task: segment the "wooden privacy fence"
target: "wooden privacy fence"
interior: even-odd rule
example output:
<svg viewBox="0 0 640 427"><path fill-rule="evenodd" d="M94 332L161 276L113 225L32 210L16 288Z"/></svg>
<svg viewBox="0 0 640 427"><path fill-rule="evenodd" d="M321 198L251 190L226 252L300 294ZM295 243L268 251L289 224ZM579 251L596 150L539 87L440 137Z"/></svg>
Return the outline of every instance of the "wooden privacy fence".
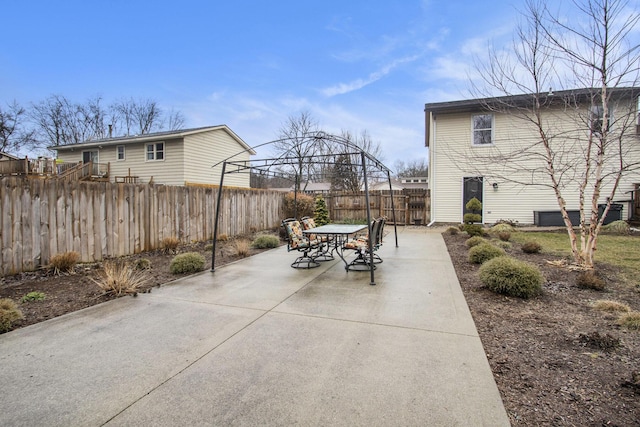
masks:
<svg viewBox="0 0 640 427"><path fill-rule="evenodd" d="M393 219L392 204L392 196L396 215L396 221L397 225L420 224L428 224L430 220L430 190L421 190L409 189L410 190L382 191L371 191L368 197L372 216L386 216L391 224ZM331 221L360 220L366 217L366 197L363 191L362 193L340 193L323 195L326 201Z"/></svg>
<svg viewBox="0 0 640 427"><path fill-rule="evenodd" d="M177 237L183 242L204 241L212 238L215 203L218 192L216 188L190 187L100 182L64 182L56 180L35 180L12 177L0 178L0 276L35 269L48 263L52 255L76 250L84 263L160 248L162 240L167 237ZM278 192L237 189L225 189L222 195L219 234L237 235L276 227L280 224L283 204L283 194Z"/></svg>

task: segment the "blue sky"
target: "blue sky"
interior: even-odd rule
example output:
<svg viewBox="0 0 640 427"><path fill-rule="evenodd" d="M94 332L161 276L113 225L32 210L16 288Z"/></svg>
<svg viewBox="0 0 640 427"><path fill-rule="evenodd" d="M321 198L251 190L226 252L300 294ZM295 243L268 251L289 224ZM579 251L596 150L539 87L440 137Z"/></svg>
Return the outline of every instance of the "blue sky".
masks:
<svg viewBox="0 0 640 427"><path fill-rule="evenodd" d="M510 41L523 0L463 1L408 0L398 1L361 0L285 1L236 0L232 1L149 1L127 0L95 1L53 1L3 0L3 22L0 28L0 103L16 101L25 106L57 93L79 103L98 94L108 103L121 98L153 98L164 108L182 111L187 127L226 124L251 146L274 140L287 117L307 110L327 132L338 133L343 129L356 133L366 130L382 147L384 163L392 167L395 161L428 157L424 144L424 103L467 98L469 94L468 73L475 57L486 53L489 40Z"/></svg>

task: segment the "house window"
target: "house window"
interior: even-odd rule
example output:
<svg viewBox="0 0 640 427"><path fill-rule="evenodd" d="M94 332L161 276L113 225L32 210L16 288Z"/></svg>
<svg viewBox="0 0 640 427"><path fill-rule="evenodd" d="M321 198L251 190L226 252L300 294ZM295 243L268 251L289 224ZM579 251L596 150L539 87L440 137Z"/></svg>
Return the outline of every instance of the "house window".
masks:
<svg viewBox="0 0 640 427"><path fill-rule="evenodd" d="M473 137L473 145L483 145L492 144L493 124L493 115L489 114L484 114L480 115L472 115Z"/></svg>
<svg viewBox="0 0 640 427"><path fill-rule="evenodd" d="M146 144L146 160L149 161L160 160L164 160L164 142L157 143Z"/></svg>
<svg viewBox="0 0 640 427"><path fill-rule="evenodd" d="M118 145L117 148L117 160L121 161L124 160L125 160L125 146L123 145Z"/></svg>
<svg viewBox="0 0 640 427"><path fill-rule="evenodd" d="M611 120L611 109L609 109L609 113L607 119L606 125L603 124L604 118L604 107L596 105L591 107L590 112L591 129L593 133L597 133L600 134L604 131L609 131Z"/></svg>

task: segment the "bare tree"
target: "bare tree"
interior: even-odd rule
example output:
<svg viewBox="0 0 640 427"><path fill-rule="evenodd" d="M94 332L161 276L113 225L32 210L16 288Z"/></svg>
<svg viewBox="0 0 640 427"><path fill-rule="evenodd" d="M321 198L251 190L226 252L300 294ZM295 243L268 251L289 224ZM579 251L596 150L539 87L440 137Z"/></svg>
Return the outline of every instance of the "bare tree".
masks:
<svg viewBox="0 0 640 427"><path fill-rule="evenodd" d="M640 46L629 42L631 32L637 30L640 15L623 0L587 0L575 3L580 14L567 21L550 10L544 1L531 0L526 3L525 20L519 27L511 55L491 49L487 61L478 68L483 79L482 88L475 86L475 93L486 98L486 110L507 114L533 130L538 137L529 144L497 144L482 156L477 150L468 154L466 168L475 167L479 173L523 186L541 185L551 189L557 200L569 238L575 262L584 267L592 267L597 240L602 224L624 176L640 169L636 129L638 69L640 62ZM573 224L567 213L567 194L579 194L580 224ZM604 214L599 216L599 203L606 199ZM577 90L551 91L550 87L562 89L563 85ZM579 234L573 229L579 225Z"/></svg>
<svg viewBox="0 0 640 427"><path fill-rule="evenodd" d="M336 154L335 163L330 169L331 175L331 185L333 190L344 190L356 192L361 191L364 185L364 178L362 166L362 159L359 153L360 149L378 160L382 160L381 148L379 143L374 142L367 130L362 131L359 135L355 135L347 130L342 130L341 136L346 144L338 141L331 143L326 147L332 154ZM372 168L370 173L374 173Z"/></svg>
<svg viewBox="0 0 640 427"><path fill-rule="evenodd" d="M406 162L399 160L394 163L394 167L396 172L396 177L424 177L428 176L428 164L426 159L413 159Z"/></svg>
<svg viewBox="0 0 640 427"><path fill-rule="evenodd" d="M303 111L296 115L289 116L280 129L278 139L273 145L276 156L291 159L290 164L279 168L281 173L290 174L293 179L298 180L300 188L304 190L312 177L317 173L317 165L310 161L311 157L320 153L324 142L316 137L319 131L319 127L317 122L308 111Z"/></svg>
<svg viewBox="0 0 640 427"><path fill-rule="evenodd" d="M115 124L120 131L126 135L142 135L161 130L163 126L163 111L155 100L151 99L142 99L138 100L131 98L117 101L111 105L111 110L115 119ZM172 112L169 117L170 127L172 131L179 128L184 124L184 119L181 113Z"/></svg>
<svg viewBox="0 0 640 427"><path fill-rule="evenodd" d="M184 115L179 111L175 111L172 109L169 113L167 117L167 127L169 131L178 130L184 128L185 122L186 121Z"/></svg>
<svg viewBox="0 0 640 427"><path fill-rule="evenodd" d="M31 112L31 117L38 131L41 141L47 145L57 146L62 145L80 143L88 139L91 134L86 122L83 121L83 116L81 106L73 103L65 97L61 95L53 95L38 104L33 105Z"/></svg>
<svg viewBox="0 0 640 427"><path fill-rule="evenodd" d="M0 151L15 154L21 150L25 149L32 148L35 142L35 131L26 128L26 121L27 119L26 110L14 101L4 109L0 108Z"/></svg>

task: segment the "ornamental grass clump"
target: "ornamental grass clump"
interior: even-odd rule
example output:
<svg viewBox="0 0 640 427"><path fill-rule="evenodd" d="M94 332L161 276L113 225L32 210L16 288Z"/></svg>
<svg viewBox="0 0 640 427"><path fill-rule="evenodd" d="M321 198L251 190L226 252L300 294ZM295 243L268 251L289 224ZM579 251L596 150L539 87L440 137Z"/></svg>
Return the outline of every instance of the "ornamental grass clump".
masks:
<svg viewBox="0 0 640 427"><path fill-rule="evenodd" d="M237 255L241 257L246 257L250 255L251 244L248 240L244 239L239 239L234 242L235 251Z"/></svg>
<svg viewBox="0 0 640 427"><path fill-rule="evenodd" d="M542 249L541 245L537 242L533 241L529 241L522 244L522 251L525 253L530 254L534 254L539 253Z"/></svg>
<svg viewBox="0 0 640 427"><path fill-rule="evenodd" d="M506 255L506 252L501 248L499 248L488 243L482 243L478 245L471 248L468 255L469 262L476 264L482 264L491 259L502 256Z"/></svg>
<svg viewBox="0 0 640 427"><path fill-rule="evenodd" d="M140 287L146 283L148 278L144 270L140 270L132 267L123 260L117 260L104 262L102 274L96 279L90 279L107 295L112 295L119 296L127 294L136 295Z"/></svg>
<svg viewBox="0 0 640 427"><path fill-rule="evenodd" d="M511 234L510 232L502 231L497 234L498 238L502 241L508 242L511 238Z"/></svg>
<svg viewBox="0 0 640 427"><path fill-rule="evenodd" d="M640 331L640 312L632 311L633 312L626 313L620 316L618 320L618 324L623 327L629 330Z"/></svg>
<svg viewBox="0 0 640 427"><path fill-rule="evenodd" d="M14 301L8 298L0 299L0 333L3 333L9 331L15 321L23 319L24 317L22 312Z"/></svg>
<svg viewBox="0 0 640 427"><path fill-rule="evenodd" d="M630 225L625 221L621 220L617 220L602 226L602 232L606 234L619 235L630 235Z"/></svg>
<svg viewBox="0 0 640 427"><path fill-rule="evenodd" d="M186 252L178 255L173 258L170 264L170 271L172 274L176 274L193 273L201 271L204 269L205 262L205 258L201 254L194 252Z"/></svg>
<svg viewBox="0 0 640 427"><path fill-rule="evenodd" d="M465 241L466 246L470 248L478 245L483 243L487 243L486 239L480 236L475 236L471 237Z"/></svg>
<svg viewBox="0 0 640 427"><path fill-rule="evenodd" d="M580 272L576 277L576 285L581 288L586 289L590 289L599 291L603 291L605 289L606 285L605 281L596 273L591 270Z"/></svg>
<svg viewBox="0 0 640 427"><path fill-rule="evenodd" d="M161 242L162 249L164 253L171 254L175 254L180 244L180 240L178 238L174 237L165 237Z"/></svg>
<svg viewBox="0 0 640 427"><path fill-rule="evenodd" d="M523 261L518 260L507 256L501 256L488 261L481 266L479 272L480 281L489 289L497 293L525 299L532 297L541 293L544 278L538 267Z"/></svg>
<svg viewBox="0 0 640 427"><path fill-rule="evenodd" d="M55 274L67 273L72 272L74 267L80 260L80 253L73 251L70 251L58 254L51 257L49 264L53 269Z"/></svg>
<svg viewBox="0 0 640 427"><path fill-rule="evenodd" d="M281 240L277 236L273 235L265 234L256 237L252 243L252 247L259 249L275 248L279 246Z"/></svg>
<svg viewBox="0 0 640 427"><path fill-rule="evenodd" d="M609 312L616 312L623 313L630 312L631 308L627 304L616 301L610 300L598 300L593 304L593 308L600 311Z"/></svg>

